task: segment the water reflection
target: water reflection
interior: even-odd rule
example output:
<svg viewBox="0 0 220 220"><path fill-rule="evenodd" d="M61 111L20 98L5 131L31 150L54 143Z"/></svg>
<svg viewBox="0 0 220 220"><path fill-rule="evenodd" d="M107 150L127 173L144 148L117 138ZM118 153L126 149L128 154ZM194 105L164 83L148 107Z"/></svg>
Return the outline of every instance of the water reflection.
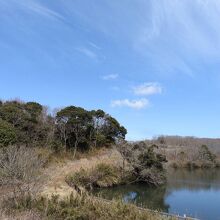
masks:
<svg viewBox="0 0 220 220"><path fill-rule="evenodd" d="M111 189L105 189L96 191L96 196L97 194L107 199L117 198L121 198L126 202L130 202L146 207L154 209L160 209L158 210L168 211L170 205L166 204L165 203L166 186L155 188L150 188L146 185L142 184L135 184L133 185L129 185L116 187ZM146 199L149 198L151 199Z"/></svg>
<svg viewBox="0 0 220 220"><path fill-rule="evenodd" d="M182 189L197 190L197 191L202 189L203 190L217 189L218 190L220 186L220 170L218 169L211 169L203 170L199 169L191 171L184 169L180 170L170 170L167 175L168 183L168 188L172 190L175 189Z"/></svg>
<svg viewBox="0 0 220 220"><path fill-rule="evenodd" d="M127 202L132 202L142 206L167 212L179 214L183 215L184 214L206 220L220 220L220 169L211 169L209 170L196 170L192 171L186 170L171 170L167 173L167 177L168 181L166 185L156 188L149 187L143 184L138 184L115 187L116 188L108 189L96 190L95 192L96 196L98 194L103 197L109 199L116 198L120 198Z"/></svg>

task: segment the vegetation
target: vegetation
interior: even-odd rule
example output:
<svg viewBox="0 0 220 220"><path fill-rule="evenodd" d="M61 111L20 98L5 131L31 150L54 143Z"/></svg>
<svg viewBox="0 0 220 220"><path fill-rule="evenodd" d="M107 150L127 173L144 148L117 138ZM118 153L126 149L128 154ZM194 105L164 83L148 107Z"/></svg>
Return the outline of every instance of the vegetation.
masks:
<svg viewBox="0 0 220 220"><path fill-rule="evenodd" d="M220 153L219 147L220 145L220 140L219 138L213 139L215 138L200 138L188 136L187 137L177 136L158 136L160 137L156 137L151 140L149 140L145 141L149 144L155 144L162 147L166 147L164 148L171 146L179 147L183 149L186 148L197 148L202 146L203 145L209 146L207 147L211 149L211 151L212 151L217 154Z"/></svg>
<svg viewBox="0 0 220 220"><path fill-rule="evenodd" d="M157 146L148 146L143 142L138 143L134 144L128 144L126 141L124 144L120 143L118 147L123 157L125 164L121 167L116 167L112 165L101 163L95 167L87 170L83 169L71 175L66 178L66 182L71 186L78 190L84 190L80 187L90 190L96 187L111 187L116 185L123 184L138 182L144 182L150 185L158 186L164 183L166 179L165 175L165 171L163 167L163 163L166 162L166 158L162 155L154 152L154 148Z"/></svg>
<svg viewBox="0 0 220 220"><path fill-rule="evenodd" d="M146 211L142 212L136 207L131 205L126 205L116 201L111 203L98 200L88 195L83 189L89 190L95 187L111 187L120 184L139 182L144 182L150 185L158 186L166 182L164 164L168 161L173 167L204 168L219 166L218 157L218 153L210 147L210 140L206 140L202 145L197 139L191 138L179 138L162 136L150 141L129 143L124 140L127 132L125 128L119 124L117 120L101 110L95 110L89 111L79 107L73 106L69 106L59 110L53 116L47 109L47 108L36 102L23 102L15 100L13 101L0 102L0 187L7 187L10 193L8 193L9 197L4 203L9 212L15 209L20 211L25 210L33 211L39 213L41 219L162 219L157 215ZM102 163L88 170L83 169L67 177L66 181L69 185L74 187L80 194L64 200L53 197L52 199L40 198L36 196L41 179L41 171L45 168L52 151L58 158L65 154L72 154L72 159L76 159L77 151L82 153L90 151L97 152L102 147L108 147L115 144L122 157L122 163L117 165L108 164Z"/></svg>
<svg viewBox="0 0 220 220"><path fill-rule="evenodd" d="M160 147L158 149L161 154L165 155L168 161L168 165L175 168L186 168L190 169L201 168L210 168L219 167L220 165L219 161L220 151L219 152L220 140L218 139L204 139L206 138L201 139L192 137L165 136L164 136L161 136L157 138L150 141L145 141L146 144L156 144Z"/></svg>
<svg viewBox="0 0 220 220"><path fill-rule="evenodd" d="M96 147L107 146L115 143L120 139L124 139L127 132L125 128L119 124L117 120L112 117L101 110L96 110L88 111L80 107L70 106L60 110L53 117L47 110L47 108L35 102L27 102L27 103L15 100L16 101L11 101L1 102L0 107L0 147L6 147L10 145L15 144L19 146L24 145L27 147L51 147L57 151L64 149L66 150L70 149L74 149L74 155L76 154L78 147L81 151Z"/></svg>
<svg viewBox="0 0 220 220"><path fill-rule="evenodd" d="M20 147L11 146L0 150L0 187L6 187L12 189L11 192L12 198L16 204L18 199L21 195L30 195L35 196L38 191L39 182L40 176L40 172L46 161L46 158L39 154L37 150L32 148Z"/></svg>
<svg viewBox="0 0 220 220"><path fill-rule="evenodd" d="M115 185L121 184L124 181L121 176L121 170L117 167L103 163L100 163L95 167L88 170L82 169L74 174L67 177L66 180L67 183L75 188L78 187L83 187L90 190L94 188L95 187L111 187Z"/></svg>
<svg viewBox="0 0 220 220"><path fill-rule="evenodd" d="M20 211L31 210L37 213L41 217L38 219L53 220L70 220L79 220L77 219L86 220L95 220L97 219L102 220L106 219L111 220L116 220L114 219L123 220L125 219L130 220L140 219L147 220L160 220L177 219L173 217L162 217L159 213L153 212L146 210L141 210L134 205L129 204L125 204L120 201L116 201L109 202L90 196L86 194L73 196L74 195L70 195L67 199L61 199L57 196L53 196L50 200L43 197L37 199L33 199L30 197L21 197L19 202L17 205L9 200L5 203L6 207L10 206L12 210L16 209Z"/></svg>
<svg viewBox="0 0 220 220"><path fill-rule="evenodd" d="M56 123L56 135L57 139L61 141L66 149L69 148L74 147L74 151L75 153L78 147L82 149L87 149L90 147L95 147L99 146L108 145L114 143L119 139L124 139L127 132L125 128L118 123L117 120L107 114L101 110L86 111L85 109L78 107L71 106L63 109L57 113L55 121Z"/></svg>
<svg viewBox="0 0 220 220"><path fill-rule="evenodd" d="M25 103L18 101L7 101L2 103L0 106L0 114L1 126L6 126L8 127L4 134L0 131L1 133L0 144L6 146L12 144L23 145L31 147L34 146L47 146L49 139L48 141L50 126L50 118L45 112L45 108L39 104L34 102L29 102ZM5 141L6 137L10 137L10 141Z"/></svg>
<svg viewBox="0 0 220 220"><path fill-rule="evenodd" d="M119 143L118 148L121 153L123 157L125 162L127 162L128 166L130 166L130 172L132 173L133 181L131 182L144 182L151 185L156 185L154 186L160 185L164 183L166 179L165 176L165 171L163 165L163 163L167 162L165 156L154 151L158 148L156 145L152 145L148 146L145 142L131 143L124 142L124 143Z"/></svg>
<svg viewBox="0 0 220 220"><path fill-rule="evenodd" d="M16 138L17 138L15 129L14 128L11 124L6 121L3 121L1 118L0 120L0 148L3 147L8 146L8 145L16 143Z"/></svg>

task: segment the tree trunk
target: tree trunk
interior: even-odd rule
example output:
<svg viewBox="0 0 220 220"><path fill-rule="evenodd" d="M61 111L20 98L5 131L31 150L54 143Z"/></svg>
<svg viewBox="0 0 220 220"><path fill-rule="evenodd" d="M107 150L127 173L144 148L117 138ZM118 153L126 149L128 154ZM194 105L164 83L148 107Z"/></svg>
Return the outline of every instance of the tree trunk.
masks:
<svg viewBox="0 0 220 220"><path fill-rule="evenodd" d="M75 158L77 150L78 142L76 139L74 146L74 153L73 158Z"/></svg>

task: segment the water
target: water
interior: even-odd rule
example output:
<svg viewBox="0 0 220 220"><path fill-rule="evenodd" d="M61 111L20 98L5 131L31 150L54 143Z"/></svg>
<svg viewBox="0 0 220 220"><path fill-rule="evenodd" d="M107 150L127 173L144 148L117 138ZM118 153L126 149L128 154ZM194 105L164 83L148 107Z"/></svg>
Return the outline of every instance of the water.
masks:
<svg viewBox="0 0 220 220"><path fill-rule="evenodd" d="M118 198L122 198L126 202L132 202L139 205L149 208L166 212L171 213L190 216L198 218L202 220L220 220L220 169L212 169L208 170L197 170L193 171L185 170L173 170L168 173L167 176L168 181L166 185L156 188L149 187L144 184L137 184L121 186L116 187L108 189L100 189L95 191L94 193L103 197L107 199Z"/></svg>

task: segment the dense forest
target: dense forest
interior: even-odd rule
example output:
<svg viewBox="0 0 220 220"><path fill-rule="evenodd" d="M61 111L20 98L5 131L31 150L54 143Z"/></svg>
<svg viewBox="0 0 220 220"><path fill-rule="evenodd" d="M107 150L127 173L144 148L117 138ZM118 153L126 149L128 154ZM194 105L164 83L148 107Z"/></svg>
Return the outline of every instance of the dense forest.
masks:
<svg viewBox="0 0 220 220"><path fill-rule="evenodd" d="M76 152L77 149L83 150L94 147L106 146L117 142L118 139L124 139L127 132L125 128L119 124L117 120L101 110L96 110L88 111L80 107L70 106L64 108L57 111L55 115L48 113L47 108L38 103L34 102L8 101L4 102L0 101L0 147L16 144L17 145L23 145L27 147L50 147L57 151L64 149L65 150L72 149Z"/></svg>

